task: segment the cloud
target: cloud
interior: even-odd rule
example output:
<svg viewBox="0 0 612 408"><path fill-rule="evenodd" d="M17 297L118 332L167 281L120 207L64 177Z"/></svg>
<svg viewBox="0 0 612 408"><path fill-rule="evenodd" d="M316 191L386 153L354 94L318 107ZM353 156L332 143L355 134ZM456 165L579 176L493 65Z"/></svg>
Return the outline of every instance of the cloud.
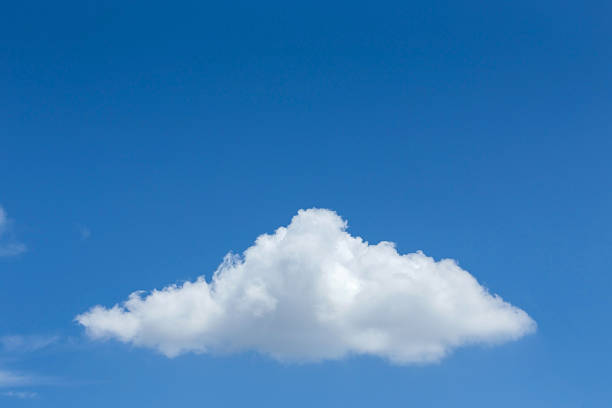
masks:
<svg viewBox="0 0 612 408"><path fill-rule="evenodd" d="M0 356L3 359L8 356L12 359L17 356L23 357L24 353L28 353L38 351L60 341L60 336L36 335L6 335L0 337ZM62 380L52 377L42 376L32 373L17 372L4 368L0 367L0 389L30 387L38 385L58 385L62 384ZM23 391L7 390L9 391L0 392L0 396L24 399L34 398L38 396L37 392L29 391Z"/></svg>
<svg viewBox="0 0 612 408"><path fill-rule="evenodd" d="M444 259L437 262L421 252L400 255L390 241L373 245L347 233L347 223L333 211L322 209L299 210L288 227L280 227L272 234L261 235L241 256L228 254L209 283L203 278L148 293L135 292L124 302L109 308L96 306L75 318L93 339L114 339L135 345L156 349L170 358L186 352L227 353L254 350L284 361L316 361L341 358L348 355L374 355L400 364L438 361L456 347L472 344L494 344L517 339L535 330L536 324L524 311L491 294L453 260Z"/></svg>
<svg viewBox="0 0 612 408"><path fill-rule="evenodd" d="M90 238L91 234L91 230L87 227L83 225L77 225L77 229L81 240L86 240Z"/></svg>
<svg viewBox="0 0 612 408"><path fill-rule="evenodd" d="M26 251L26 246L23 244L14 240L10 233L10 226L11 222L2 206L0 206L0 257L6 257L18 255Z"/></svg>
<svg viewBox="0 0 612 408"><path fill-rule="evenodd" d="M15 386L27 385L31 383L33 379L28 376L11 372L6 370L0 369L0 387Z"/></svg>
<svg viewBox="0 0 612 408"><path fill-rule="evenodd" d="M58 336L38 335L30 335L26 336L22 335L8 335L6 336L0 336L0 342L1 350L8 352L32 352L47 347L52 344L57 342L60 338Z"/></svg>
<svg viewBox="0 0 612 408"><path fill-rule="evenodd" d="M35 392L25 391L7 391L0 394L1 395L7 397L12 397L22 399L28 399L35 398L39 395Z"/></svg>

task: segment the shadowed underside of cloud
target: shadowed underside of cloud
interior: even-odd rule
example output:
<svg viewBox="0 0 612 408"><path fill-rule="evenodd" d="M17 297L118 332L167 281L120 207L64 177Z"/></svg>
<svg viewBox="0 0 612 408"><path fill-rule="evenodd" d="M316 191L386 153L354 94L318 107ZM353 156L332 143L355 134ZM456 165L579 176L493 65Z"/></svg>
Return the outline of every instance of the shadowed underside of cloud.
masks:
<svg viewBox="0 0 612 408"><path fill-rule="evenodd" d="M241 256L228 254L209 283L203 278L148 293L134 292L124 303L108 308L96 306L75 318L93 339L114 338L127 343L156 349L170 357L186 352L224 353L254 350L284 361L315 361L341 358L352 353L379 356L399 364L436 361L458 346L477 343L498 343L519 338L535 330L535 322L522 310L491 294L452 260L445 259L438 262L420 252L400 255L390 241L372 245L346 232L347 223L333 211L321 209L299 210L289 226L279 228L272 234L261 235Z"/></svg>

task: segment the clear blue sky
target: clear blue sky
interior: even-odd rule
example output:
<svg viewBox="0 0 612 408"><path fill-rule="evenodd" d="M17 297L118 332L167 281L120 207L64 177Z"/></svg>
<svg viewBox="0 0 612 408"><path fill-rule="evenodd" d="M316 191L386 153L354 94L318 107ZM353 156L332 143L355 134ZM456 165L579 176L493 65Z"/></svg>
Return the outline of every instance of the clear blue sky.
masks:
<svg viewBox="0 0 612 408"><path fill-rule="evenodd" d="M612 401L610 300L612 235L611 136L612 45L611 3L606 1L420 2L311 2L295 4L284 2L49 2L29 1L4 3L0 15L0 202L9 219L0 242L14 249L0 258L0 336L5 340L0 351L0 371L24 381L0 381L0 407L147 407L254 406L601 407ZM535 333L504 345L461 347L439 363L401 366L377 357L356 356L312 364L283 363L251 351L227 356L189 353L170 359L155 351L113 341L91 341L73 318L96 304L112 306L136 290L148 290L212 274L228 251L243 252L257 236L288 224L299 208L332 208L349 222L349 232L371 242L394 241L402 254L421 250L436 259L454 258L485 286L527 312L539 324Z"/></svg>

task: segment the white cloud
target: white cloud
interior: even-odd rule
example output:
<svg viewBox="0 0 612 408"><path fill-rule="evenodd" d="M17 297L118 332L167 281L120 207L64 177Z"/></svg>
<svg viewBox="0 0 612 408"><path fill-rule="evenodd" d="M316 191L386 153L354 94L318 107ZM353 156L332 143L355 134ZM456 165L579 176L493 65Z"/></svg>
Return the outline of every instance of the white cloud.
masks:
<svg viewBox="0 0 612 408"><path fill-rule="evenodd" d="M420 252L400 255L390 241L372 245L346 232L347 224L333 211L321 209L299 210L288 227L280 227L272 234L261 235L242 257L228 254L209 283L203 278L148 293L134 292L124 303L108 308L96 306L75 318L93 339L113 339L158 350L170 357L187 352L206 352L221 353L254 350L284 361L315 361L340 358L353 354L380 356L398 364L437 361L456 347L471 344L491 344L517 339L535 330L536 324L524 311L491 294L477 282L475 278L450 259L436 261Z"/></svg>
<svg viewBox="0 0 612 408"><path fill-rule="evenodd" d="M5 211L1 205L0 207L0 257L5 257L18 255L26 251L26 246L23 244L14 240L9 233L10 222Z"/></svg>

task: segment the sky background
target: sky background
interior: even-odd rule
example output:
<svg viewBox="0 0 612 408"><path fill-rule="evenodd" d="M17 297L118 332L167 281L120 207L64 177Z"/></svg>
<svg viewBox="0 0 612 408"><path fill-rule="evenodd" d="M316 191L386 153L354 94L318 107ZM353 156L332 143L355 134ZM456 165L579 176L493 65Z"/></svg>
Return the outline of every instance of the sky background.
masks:
<svg viewBox="0 0 612 408"><path fill-rule="evenodd" d="M612 362L610 312L612 217L611 165L612 7L610 1L417 2L254 2L51 2L27 1L2 4L0 16L0 202L11 221L2 239L26 246L24 253L0 257L0 371L23 376L26 384L0 384L0 407L20 407L255 406L600 407L612 399L609 374ZM437 259L453 258L490 290L529 313L539 326L536 334L496 347L466 347L437 364L397 366L375 357L356 357L315 364L284 364L254 353L220 356L186 354L170 360L157 352L114 342L90 342L73 318L96 304L111 306L136 290L150 290L203 275L209 278L228 251L243 252L257 236L288 224L299 208L331 208L348 220L350 232L370 242L393 241L401 253L421 250Z"/></svg>

